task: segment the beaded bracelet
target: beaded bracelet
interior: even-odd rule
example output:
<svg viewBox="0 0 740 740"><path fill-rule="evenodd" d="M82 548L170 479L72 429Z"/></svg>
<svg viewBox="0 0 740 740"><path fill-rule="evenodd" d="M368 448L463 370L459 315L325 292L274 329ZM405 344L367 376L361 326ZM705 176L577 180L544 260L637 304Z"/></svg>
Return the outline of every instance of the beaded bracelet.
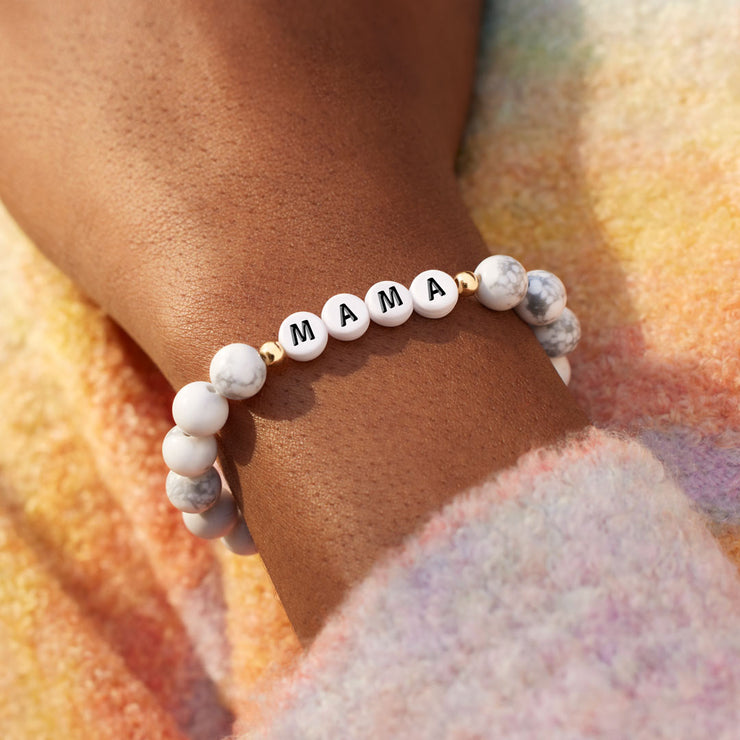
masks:
<svg viewBox="0 0 740 740"><path fill-rule="evenodd" d="M206 539L219 538L233 552L246 555L256 553L254 542L231 494L214 465L217 455L216 435L226 422L229 411L228 399L242 400L257 394L265 382L268 367L287 357L301 362L317 358L327 345L329 336L344 341L356 340L365 333L371 321L382 326L392 327L404 323L414 311L427 318L440 318L452 311L460 296L475 295L485 307L498 311L512 309L530 326L565 384L570 381L570 365L566 355L576 347L581 335L580 324L574 313L566 307L566 291L561 279L544 270L526 271L516 259L503 255L494 255L483 260L474 271L461 272L453 277L439 270L428 270L417 275L408 288L395 281L380 281L368 290L364 300L347 292L335 295L326 302L320 316L304 311L291 314L280 325L277 341L266 342L259 349L240 343L226 345L217 351L210 364L210 383L198 381L187 384L176 394L172 409L175 426L167 433L162 446L163 458L170 469L166 483L167 495L171 503L182 512L184 524L191 533Z"/></svg>

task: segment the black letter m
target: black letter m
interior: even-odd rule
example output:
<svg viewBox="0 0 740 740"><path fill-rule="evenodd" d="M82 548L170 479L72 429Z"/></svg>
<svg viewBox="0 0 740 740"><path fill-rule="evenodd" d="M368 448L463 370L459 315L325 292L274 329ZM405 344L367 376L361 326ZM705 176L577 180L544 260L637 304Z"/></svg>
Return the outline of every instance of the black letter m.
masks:
<svg viewBox="0 0 740 740"><path fill-rule="evenodd" d="M392 308L396 305L403 305L403 302L395 286L391 286L388 291L392 297L389 299L384 290L378 292L380 306L383 313L387 312L388 308Z"/></svg>
<svg viewBox="0 0 740 740"><path fill-rule="evenodd" d="M308 319L304 319L300 329L296 323L290 323L291 337L293 346L297 346L299 342L304 342L309 339L314 340L315 336Z"/></svg>

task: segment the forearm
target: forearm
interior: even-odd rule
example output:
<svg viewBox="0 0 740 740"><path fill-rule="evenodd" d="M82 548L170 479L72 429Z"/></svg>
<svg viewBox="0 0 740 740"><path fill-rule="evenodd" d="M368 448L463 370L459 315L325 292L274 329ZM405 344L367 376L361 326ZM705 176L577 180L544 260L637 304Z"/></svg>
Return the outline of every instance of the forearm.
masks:
<svg viewBox="0 0 740 740"><path fill-rule="evenodd" d="M287 361L283 367L268 371L268 382L257 397L236 407L223 436L227 455L237 461L245 515L290 616L302 638L310 637L351 584L361 578L387 547L395 545L460 490L509 465L531 447L555 441L568 431L586 423L530 332L512 313L493 314L473 299L462 300L451 314L440 321L415 317L394 330L373 325L362 339L348 344L331 341L323 355L309 364ZM299 263L316 281L280 296L272 314L272 333L256 335L254 344L275 336L275 328L292 310L307 309L319 313L324 300L339 290L361 295L374 281L391 277L407 285L418 272L435 265L453 271L475 266L483 251L476 235L445 234L452 220L449 208L429 212L427 224L444 214L438 230L405 242L406 251L400 259L390 238L366 256L353 254L345 270L337 259L329 259L319 271L311 258ZM206 362L217 347L242 336L243 323L227 322L233 328L215 341L190 379L206 377Z"/></svg>
<svg viewBox="0 0 740 740"><path fill-rule="evenodd" d="M225 467L275 585L302 640L310 638L350 585L361 578L387 547L395 545L461 489L510 464L530 447L551 442L585 422L528 329L512 313L495 314L472 299L462 299L452 313L440 321L414 316L402 326L391 329L373 325L362 339L347 344L331 340L323 354L311 363L286 362L269 370L265 388L250 401L233 404L230 420L222 435ZM175 280L165 320L152 323L151 345L162 347L162 364L176 388L192 380L207 378L210 359L219 346L239 340L256 346L275 337L281 320L297 309L319 313L326 298L344 290L362 296L373 282L390 278L406 284L420 271L434 266L451 272L474 268L486 252L450 180L441 179L420 198L417 178L408 177L389 204L384 188L369 189L359 182L338 196L336 217L278 220L281 235L274 246L259 239L260 250L227 249L199 273L199 283L177 289L178 273L165 271L163 280ZM280 240L290 241L287 224L304 234L314 249L294 248L288 259L279 249Z"/></svg>
<svg viewBox="0 0 740 740"><path fill-rule="evenodd" d="M109 13L96 9L82 26L77 54L65 55L56 35L42 49L27 23L7 33L6 90L22 95L29 78L41 80L25 97L29 109L15 108L5 99L2 129L2 195L34 239L141 344L175 386L206 377L211 356L221 345L240 340L256 346L275 337L281 320L298 309L319 313L327 297L345 291L361 295L377 280L392 279L406 284L423 269L472 270L487 252L461 202L452 173L452 155L461 129L474 58L476 7L452 12L442 1L416 12L416 4L321 5L324 15L317 18L313 4L295 4L290 14L252 4L225 5L217 15L191 8L185 17L131 4L135 19L113 34L117 53L107 54ZM253 400L235 405L222 436L222 460L269 571L299 636L307 643L350 585L362 577L386 548L399 542L462 488L507 465L531 447L555 440L586 422L526 327L511 314L491 313L473 300L464 300L442 321L414 317L395 330L372 326L362 339L346 344L332 341L319 359L270 369L266 386ZM23 68L31 49L41 59L41 72ZM69 66L57 78L48 70L53 63Z"/></svg>
<svg viewBox="0 0 740 740"><path fill-rule="evenodd" d="M526 450L555 440L585 422L528 329L511 312L496 315L472 299L462 299L452 313L440 321L414 317L393 330L373 325L362 339L347 344L331 340L321 357L307 364L290 361L269 370L267 384L255 398L232 405L231 418L222 435L224 463L263 558L299 635L305 640L313 634L350 585L362 577L387 547L395 545L463 488L508 465ZM296 309L319 313L326 298L344 290L361 296L372 283L388 277L408 285L416 273L433 266L452 272L474 267L486 252L453 190L441 187L417 202L419 191L409 178L406 199L394 198L389 208L381 190L372 194L358 184L342 198L348 216L341 229L308 215L305 222L314 250L295 249L289 258L267 245L261 252L230 249L199 272L199 282L178 289L178 271L166 271L162 279L175 281L165 320L151 323L149 345L162 351L160 361L175 386L207 377L210 358L221 345L240 340L256 346L275 337L281 320ZM303 232L298 218L288 222Z"/></svg>

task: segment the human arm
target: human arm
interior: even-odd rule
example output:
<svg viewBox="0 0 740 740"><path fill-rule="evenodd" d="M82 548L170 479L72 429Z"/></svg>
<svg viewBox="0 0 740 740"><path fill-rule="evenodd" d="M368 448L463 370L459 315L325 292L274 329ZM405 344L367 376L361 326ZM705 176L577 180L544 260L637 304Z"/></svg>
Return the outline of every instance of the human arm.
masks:
<svg viewBox="0 0 740 740"><path fill-rule="evenodd" d="M475 57L478 5L394 3L241 4L64 3L25 2L4 6L1 27L0 195L35 242L138 341L175 387L205 377L212 352L230 341L262 342L274 337L281 320L296 309L319 311L327 297L341 290L361 294L376 280L391 278L407 284L422 269L471 270L487 252L459 197L452 167L464 122ZM527 329L514 315L488 312L472 300L439 322L414 317L396 330L375 327L354 344L332 343L321 357L306 366L291 363L274 370L259 397L235 407L223 437L224 459L267 568L301 640L309 642L326 618L387 548L398 544L460 490L511 464L528 449L559 439L586 422Z"/></svg>

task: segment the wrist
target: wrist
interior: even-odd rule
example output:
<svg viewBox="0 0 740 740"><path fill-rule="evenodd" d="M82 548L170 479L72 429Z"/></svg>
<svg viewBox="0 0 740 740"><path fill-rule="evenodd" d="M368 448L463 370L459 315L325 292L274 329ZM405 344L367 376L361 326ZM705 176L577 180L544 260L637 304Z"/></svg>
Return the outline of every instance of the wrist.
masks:
<svg viewBox="0 0 740 740"><path fill-rule="evenodd" d="M270 210L261 216L231 206L222 223L197 223L188 230L188 238L178 243L174 259L166 251L145 279L158 285L150 291L156 302L155 312L142 315L136 302L126 315L143 323L131 331L152 356L175 387L207 374L210 358L218 348L237 339L256 346L276 337L281 321L293 311L306 310L319 314L327 297L341 291L362 295L373 282L391 278L408 285L414 276L430 265L452 272L477 263L488 253L460 198L452 173L423 172L419 166L414 173L397 173L384 182L379 175L329 186L323 182L321 203L304 192L288 192L283 212Z"/></svg>
<svg viewBox="0 0 740 740"><path fill-rule="evenodd" d="M514 314L487 311L474 299L461 299L452 313L439 322L415 316L393 330L373 325L361 339L346 343L331 340L320 357L309 363L287 362L268 371L268 382L256 397L234 405L222 436L222 465L298 635L307 642L352 584L360 580L386 549L397 544L461 490L507 466L532 447L550 443L586 423L529 330ZM284 279L291 291L275 290L273 281L257 273L255 290L265 290L265 306L256 307L222 299L244 294L254 286L237 288L246 277L235 272L203 294L217 299L183 322L172 346L184 359L173 362L176 385L206 377L211 356L222 345L238 340L255 345L276 337L281 320L297 309L318 313L328 297L343 290L361 296L376 280L392 278L407 285L422 270L432 266L451 273L474 268L486 253L464 210L451 198L431 213L414 215L415 227L404 234L405 251L374 236L374 247L346 255L332 232L318 242L321 260L308 253L295 269L317 279L300 279L297 272Z"/></svg>

